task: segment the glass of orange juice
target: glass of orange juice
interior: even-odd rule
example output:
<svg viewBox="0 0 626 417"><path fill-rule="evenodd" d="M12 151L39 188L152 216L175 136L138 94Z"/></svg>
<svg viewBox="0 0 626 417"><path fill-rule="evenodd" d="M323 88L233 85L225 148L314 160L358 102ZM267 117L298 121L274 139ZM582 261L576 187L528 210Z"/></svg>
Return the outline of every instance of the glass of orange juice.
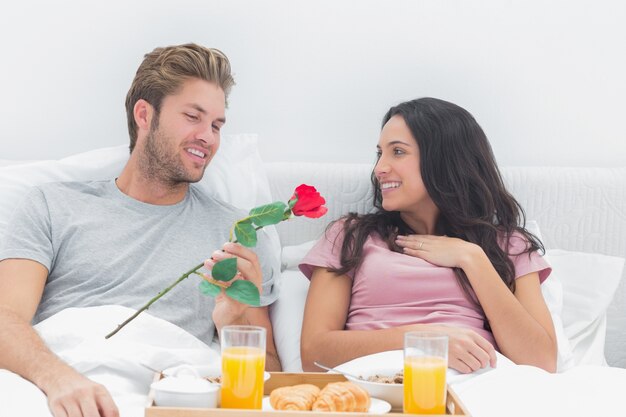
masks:
<svg viewBox="0 0 626 417"><path fill-rule="evenodd" d="M266 329L258 326L223 326L220 339L222 362L221 401L221 408L261 409L264 389L264 378L266 343Z"/></svg>
<svg viewBox="0 0 626 417"><path fill-rule="evenodd" d="M442 333L430 332L406 332L404 338L404 398L403 407L404 413L417 414L445 414L446 408L446 374L448 359L448 336Z"/></svg>

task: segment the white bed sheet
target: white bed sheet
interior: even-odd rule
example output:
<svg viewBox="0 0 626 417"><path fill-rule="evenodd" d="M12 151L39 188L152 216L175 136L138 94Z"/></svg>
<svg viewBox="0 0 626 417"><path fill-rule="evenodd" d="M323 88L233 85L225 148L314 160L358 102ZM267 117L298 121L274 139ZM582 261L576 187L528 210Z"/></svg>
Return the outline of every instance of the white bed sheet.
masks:
<svg viewBox="0 0 626 417"><path fill-rule="evenodd" d="M529 417L550 417L557 416L582 417L612 415L623 415L623 409L618 402L622 395L626 386L626 369L604 366L578 366L559 374L551 374L536 367L516 365L498 352L497 368L487 368L471 374L461 374L454 370L448 369L447 377L449 383L473 417ZM403 354L401 350L393 350L358 358L336 367L339 370L355 374L363 373L370 369L388 368L401 370L403 366Z"/></svg>
<svg viewBox="0 0 626 417"><path fill-rule="evenodd" d="M132 309L119 306L102 306L86 308L72 308L64 310L34 327L51 349L66 362L93 380L107 387L119 408L121 417L143 417L150 385L155 374L141 364L160 370L185 363L204 368L219 367L219 354L201 341L175 325L146 313L140 315L116 335L107 340L103 337L133 313ZM51 417L44 394L30 382L8 371L0 371L0 416Z"/></svg>

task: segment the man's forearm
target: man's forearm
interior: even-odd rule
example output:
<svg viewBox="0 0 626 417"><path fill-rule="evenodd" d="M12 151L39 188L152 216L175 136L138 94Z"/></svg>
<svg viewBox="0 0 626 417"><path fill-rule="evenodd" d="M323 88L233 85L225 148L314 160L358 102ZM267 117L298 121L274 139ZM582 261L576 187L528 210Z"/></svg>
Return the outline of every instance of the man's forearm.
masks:
<svg viewBox="0 0 626 417"><path fill-rule="evenodd" d="M52 352L48 348L30 324L25 321L10 309L0 306L0 368L7 369L31 381L45 392L52 379L56 379L61 372L75 371L61 360Z"/></svg>
<svg viewBox="0 0 626 417"><path fill-rule="evenodd" d="M46 345L30 324L17 314L6 307L0 306L0 368L5 368L32 382L42 390L48 398L48 404L52 413L55 417L62 416L78 416L75 411L86 410L100 410L99 414L86 414L107 417L119 417L118 409L109 393L105 387L92 381L81 374L57 357Z"/></svg>

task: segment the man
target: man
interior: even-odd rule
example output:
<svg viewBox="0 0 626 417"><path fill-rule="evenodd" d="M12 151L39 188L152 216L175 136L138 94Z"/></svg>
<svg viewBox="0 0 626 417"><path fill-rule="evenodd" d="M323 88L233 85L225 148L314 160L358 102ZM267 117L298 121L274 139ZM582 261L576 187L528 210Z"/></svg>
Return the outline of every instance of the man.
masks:
<svg viewBox="0 0 626 417"><path fill-rule="evenodd" d="M227 57L218 50L187 44L157 49L146 55L136 74L126 99L131 154L127 164L116 180L76 183L56 183L35 187L17 210L0 245L0 367L10 370L33 382L47 395L50 408L54 416L118 416L117 408L106 389L80 374L53 354L31 326L65 308L115 304L137 308L200 260L213 253L209 264L225 257L235 256L241 277L255 283L261 289L261 308L249 308L222 294L215 299L200 294L196 285L180 285L152 306L149 312L180 326L209 344L216 330L227 324L254 324L267 328L267 369L280 369L266 306L277 298L272 288L274 270L270 266L261 267L259 259L272 259L267 245L258 245L256 253L237 244L227 243L229 228L243 213L227 204L201 193L192 183L198 182L220 145L220 131L225 122L226 97L234 83Z"/></svg>

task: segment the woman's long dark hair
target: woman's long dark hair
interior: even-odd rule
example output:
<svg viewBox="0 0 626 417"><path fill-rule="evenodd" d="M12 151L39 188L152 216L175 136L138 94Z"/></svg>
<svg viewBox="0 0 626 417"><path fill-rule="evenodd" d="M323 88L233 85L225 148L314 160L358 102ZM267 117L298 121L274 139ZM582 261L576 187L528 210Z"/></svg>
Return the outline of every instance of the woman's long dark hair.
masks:
<svg viewBox="0 0 626 417"><path fill-rule="evenodd" d="M458 238L477 244L483 249L503 281L511 290L515 292L515 272L513 263L509 257L509 240L514 232L521 234L528 242L523 254L535 251L545 252L540 240L525 229L525 214L521 206L506 189L489 143L482 129L470 113L455 104L433 98L422 98L399 104L391 108L383 118L383 127L393 116L402 116L418 145L421 176L427 191L440 213L435 228L435 234ZM340 258L341 267L331 271L341 275L360 266L363 259L363 246L368 236L376 232L389 246L390 250L401 251L394 243L396 235L416 233L401 219L399 211L384 211L379 183L373 171L371 177L374 190L374 213L362 215L351 213L344 217L344 238ZM462 269L454 268L457 279L468 299L480 307L466 275Z"/></svg>

